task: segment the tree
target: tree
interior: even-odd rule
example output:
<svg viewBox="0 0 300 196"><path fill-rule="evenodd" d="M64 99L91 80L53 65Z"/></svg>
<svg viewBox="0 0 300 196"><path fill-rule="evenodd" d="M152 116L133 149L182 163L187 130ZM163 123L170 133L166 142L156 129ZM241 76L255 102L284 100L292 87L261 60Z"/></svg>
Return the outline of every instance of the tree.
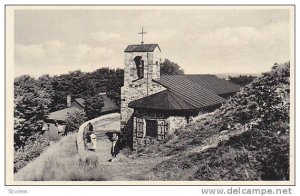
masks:
<svg viewBox="0 0 300 196"><path fill-rule="evenodd" d="M160 71L161 75L182 75L184 74L184 70L180 68L180 66L176 63L173 62L168 59L165 59L161 66Z"/></svg>
<svg viewBox="0 0 300 196"><path fill-rule="evenodd" d="M54 101L56 97L55 91L53 87L54 81L54 77L52 77L47 74L38 78L36 82L38 87L42 89L48 93L50 95L52 102L51 101L50 111L55 111L56 102Z"/></svg>
<svg viewBox="0 0 300 196"><path fill-rule="evenodd" d="M74 98L82 98L86 96L95 96L96 94L95 85L94 87L93 81L90 77L90 74L87 74L82 72L78 70L78 71L69 72L68 74L63 74L59 76L54 76L53 81L53 89L55 93L53 104L54 105L53 110L54 111L62 109L66 107L66 101L67 95L71 95L73 99Z"/></svg>
<svg viewBox="0 0 300 196"><path fill-rule="evenodd" d="M121 88L124 84L124 70L122 69L116 69L113 74L111 78L108 80L107 85L107 95L111 98L119 105L120 105L121 99Z"/></svg>
<svg viewBox="0 0 300 196"><path fill-rule="evenodd" d="M66 119L66 127L68 130L69 131L73 131L79 128L81 124L83 124L87 119L86 115L84 111L79 109L76 109L74 113L70 114L68 114L68 117Z"/></svg>
<svg viewBox="0 0 300 196"><path fill-rule="evenodd" d="M28 138L34 134L40 132L44 122L44 120L49 111L50 106L52 101L51 99L51 95L42 88L38 86L35 79L27 75L23 75L15 79L14 86L15 91L14 92L14 123L15 121L14 128L14 144L16 149L17 149L23 146Z"/></svg>
<svg viewBox="0 0 300 196"><path fill-rule="evenodd" d="M99 96L94 96L92 97L86 97L85 102L85 111L88 119L92 119L97 117L100 116L101 112L101 110L104 105L102 98Z"/></svg>
<svg viewBox="0 0 300 196"><path fill-rule="evenodd" d="M246 86L246 85L251 83L255 78L257 78L256 76L248 75L238 75L240 76L233 77L229 76L228 78L230 82L237 84L241 86Z"/></svg>

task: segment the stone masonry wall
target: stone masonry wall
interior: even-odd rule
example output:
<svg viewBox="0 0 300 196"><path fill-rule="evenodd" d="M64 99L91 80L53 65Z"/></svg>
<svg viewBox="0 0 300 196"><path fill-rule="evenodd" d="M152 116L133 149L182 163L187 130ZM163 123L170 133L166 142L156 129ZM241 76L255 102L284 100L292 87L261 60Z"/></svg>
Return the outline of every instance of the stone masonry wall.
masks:
<svg viewBox="0 0 300 196"><path fill-rule="evenodd" d="M142 98L147 96L147 80L145 79L141 79L127 86L123 86L121 89L121 127L123 130L124 137L129 139L132 135L133 129L133 125L129 123L133 123L132 115L134 111L133 109L128 107L128 104L132 101ZM148 85L148 95L150 95L165 90L166 88L154 82L149 82ZM124 127L128 127L125 130Z"/></svg>
<svg viewBox="0 0 300 196"><path fill-rule="evenodd" d="M157 49L153 52L141 52L125 53L125 57L124 80L124 86L127 86L132 83L132 81L136 80L138 79L136 65L134 58L137 56L141 56L144 61L144 78L148 78L150 82L152 79L159 78L160 76L160 66L161 62L160 55L158 49Z"/></svg>
<svg viewBox="0 0 300 196"><path fill-rule="evenodd" d="M128 140L127 144L132 145L133 135L133 109L128 108L128 104L132 101L142 98L147 96L161 91L166 89L164 87L156 83L152 82L152 79L160 78L160 63L161 65L160 51L158 47L152 52L126 52L124 58L124 85L121 89L121 128L124 138ZM140 79L138 78L136 64L134 60L136 56L140 56L144 62L144 78Z"/></svg>
<svg viewBox="0 0 300 196"><path fill-rule="evenodd" d="M146 120L156 120L159 124L164 123L162 124L167 125L165 131L165 136L169 135L168 134L168 123L166 114L162 113L146 111L138 111L136 110L134 114L133 123L133 150L138 151L138 149L140 149L152 144L158 144L164 142L165 138L157 137L150 137L146 135ZM143 133L141 138L141 135L137 136L137 124L136 126L137 121L142 122L143 124Z"/></svg>

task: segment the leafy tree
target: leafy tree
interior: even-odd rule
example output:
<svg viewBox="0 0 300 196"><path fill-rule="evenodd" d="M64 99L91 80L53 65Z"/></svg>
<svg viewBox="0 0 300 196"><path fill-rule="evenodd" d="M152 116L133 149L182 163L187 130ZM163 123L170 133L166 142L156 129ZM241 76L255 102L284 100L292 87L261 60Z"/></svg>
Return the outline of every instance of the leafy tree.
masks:
<svg viewBox="0 0 300 196"><path fill-rule="evenodd" d="M68 114L68 117L66 119L66 127L68 130L69 131L73 131L79 128L81 124L83 124L87 119L86 115L84 111L79 109L75 109L77 110L73 113L72 114Z"/></svg>
<svg viewBox="0 0 300 196"><path fill-rule="evenodd" d="M52 102L51 101L50 111L54 111L54 110L56 103L54 100L56 97L55 91L53 87L54 80L55 79L47 74L45 75L44 75L38 78L36 82L38 87L42 89L48 93L50 95Z"/></svg>
<svg viewBox="0 0 300 196"><path fill-rule="evenodd" d="M97 117L100 116L102 107L104 106L102 98L99 96L95 96L91 97L86 97L85 102L85 108L86 114L88 118L88 119L92 119Z"/></svg>
<svg viewBox="0 0 300 196"><path fill-rule="evenodd" d="M228 78L230 82L237 84L241 86L246 86L246 85L251 83L255 78L257 78L256 76L248 75L240 75L238 76L229 76Z"/></svg>
<svg viewBox="0 0 300 196"><path fill-rule="evenodd" d="M116 69L112 75L112 77L108 80L107 85L107 95L111 98L119 105L120 105L121 99L121 88L124 84L124 70L122 69Z"/></svg>
<svg viewBox="0 0 300 196"><path fill-rule="evenodd" d="M180 75L184 74L184 70L180 68L180 67L177 63L173 62L168 59L165 59L161 66L160 71L161 75Z"/></svg>
<svg viewBox="0 0 300 196"><path fill-rule="evenodd" d="M15 79L14 86L15 89L14 94L14 122L15 120L14 129L14 144L16 149L21 148L19 147L24 146L25 142L28 138L36 133L40 132L46 115L48 114L51 102L51 98L50 94L43 89L38 86L35 79L27 75L23 75Z"/></svg>
<svg viewBox="0 0 300 196"><path fill-rule="evenodd" d="M67 103L66 102L67 95L71 95L73 99L78 98L82 98L86 96L94 96L96 93L93 83L93 81L89 78L89 74L86 74L80 71L75 71L73 72L69 72L69 74L63 74L59 76L55 76L53 79L53 84L52 84L55 94L53 104L54 105L53 110L54 111L65 108Z"/></svg>

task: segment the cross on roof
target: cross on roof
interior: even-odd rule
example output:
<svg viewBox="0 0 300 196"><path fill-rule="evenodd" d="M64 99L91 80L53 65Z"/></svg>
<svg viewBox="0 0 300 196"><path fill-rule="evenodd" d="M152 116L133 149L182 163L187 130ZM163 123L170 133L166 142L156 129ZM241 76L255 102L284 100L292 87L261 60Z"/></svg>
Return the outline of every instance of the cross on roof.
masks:
<svg viewBox="0 0 300 196"><path fill-rule="evenodd" d="M143 30L143 26L142 28L142 32L137 33L142 35L142 39L141 43L144 44L143 38L143 35L147 33L148 32L144 32Z"/></svg>

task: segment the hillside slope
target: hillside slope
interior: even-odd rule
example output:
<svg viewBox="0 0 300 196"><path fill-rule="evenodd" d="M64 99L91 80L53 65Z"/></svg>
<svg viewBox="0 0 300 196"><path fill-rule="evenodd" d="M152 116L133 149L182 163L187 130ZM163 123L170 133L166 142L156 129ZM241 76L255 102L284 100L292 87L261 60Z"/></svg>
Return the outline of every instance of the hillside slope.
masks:
<svg viewBox="0 0 300 196"><path fill-rule="evenodd" d="M59 141L50 146L38 157L29 163L24 167L17 172L14 177L15 181L82 181L95 180L99 181L101 180L105 180L103 169L100 167L98 167L99 163L98 158L92 153L87 153L87 157L85 162L81 161L77 151L76 144L76 133L72 133L62 138L60 141Z"/></svg>
<svg viewBox="0 0 300 196"><path fill-rule="evenodd" d="M270 72L265 73L244 88L237 95L233 97L218 110L211 114L209 114L191 126L177 130L175 136L171 138L165 145L166 149L165 155L173 155L173 157L161 163L154 167L149 175L155 180L289 180L289 121L290 99L290 64L286 63L279 66L274 66ZM226 131L220 133L223 128Z"/></svg>

